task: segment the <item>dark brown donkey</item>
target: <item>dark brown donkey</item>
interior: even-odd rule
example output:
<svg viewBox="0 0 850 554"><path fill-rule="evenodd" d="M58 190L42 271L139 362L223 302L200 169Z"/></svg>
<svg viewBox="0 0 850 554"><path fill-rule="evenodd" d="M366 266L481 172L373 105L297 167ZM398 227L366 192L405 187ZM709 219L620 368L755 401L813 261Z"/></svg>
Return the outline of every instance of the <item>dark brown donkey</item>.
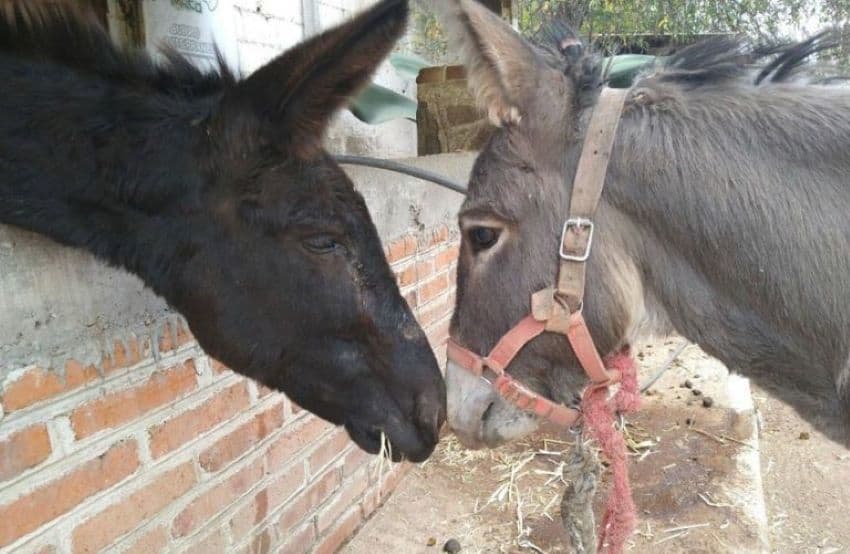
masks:
<svg viewBox="0 0 850 554"><path fill-rule="evenodd" d="M850 446L850 88L807 84L788 76L811 53L829 45L822 37L781 50L760 73L742 62L760 60L737 40L716 40L688 48L637 80L627 96L599 209L588 268L584 315L603 356L650 334L676 330L731 367L767 387L833 440ZM477 160L459 218L462 235L456 310L450 332L457 342L475 352L487 353L507 330L530 312L530 294L554 284L558 267L559 240L589 116L602 88L601 62L577 44L559 50L529 45L502 21L471 0L446 0L447 22L456 46L461 46L473 90L500 128ZM470 445L495 445L535 429L536 419L507 404L484 382L452 365L447 378L450 426ZM511 375L547 397L573 406L586 381L564 336L545 333L528 345L508 369Z"/></svg>
<svg viewBox="0 0 850 554"><path fill-rule="evenodd" d="M185 317L202 348L241 373L286 393L305 408L334 423L344 424L353 439L367 451L378 452L381 431L386 433L397 456L423 461L433 450L445 412L445 388L425 336L399 292L362 196L322 148L322 134L332 114L365 82L404 30L408 7L404 0L385 0L352 21L296 46L241 82L225 71L204 74L173 52L165 65L156 65L143 52L118 50L91 17L55 3L0 0L0 222L42 233L62 243L90 251L103 260L135 273Z"/></svg>

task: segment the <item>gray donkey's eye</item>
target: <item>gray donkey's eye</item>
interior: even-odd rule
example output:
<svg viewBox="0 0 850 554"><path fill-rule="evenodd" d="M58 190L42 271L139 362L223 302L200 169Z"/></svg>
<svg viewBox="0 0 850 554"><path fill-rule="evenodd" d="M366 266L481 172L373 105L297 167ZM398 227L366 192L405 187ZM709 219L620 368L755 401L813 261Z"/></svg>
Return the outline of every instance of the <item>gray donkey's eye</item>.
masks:
<svg viewBox="0 0 850 554"><path fill-rule="evenodd" d="M498 241L501 231L502 230L496 228L479 226L471 228L467 231L468 240L476 253L491 247Z"/></svg>

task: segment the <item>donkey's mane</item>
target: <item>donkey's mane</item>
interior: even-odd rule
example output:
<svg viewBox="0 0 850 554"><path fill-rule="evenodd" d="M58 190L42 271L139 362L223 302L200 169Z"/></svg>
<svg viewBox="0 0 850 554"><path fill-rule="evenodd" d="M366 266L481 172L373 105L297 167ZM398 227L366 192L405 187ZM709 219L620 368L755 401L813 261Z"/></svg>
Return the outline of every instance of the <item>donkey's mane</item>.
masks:
<svg viewBox="0 0 850 554"><path fill-rule="evenodd" d="M0 56L10 56L58 64L126 86L146 88L165 94L193 97L217 93L236 80L218 55L218 70L202 71L173 49L163 49L164 62L157 62L142 49L125 49L116 45L91 10L82 9L64 2L0 0Z"/></svg>
<svg viewBox="0 0 850 554"><path fill-rule="evenodd" d="M766 82L783 82L802 72L814 54L840 46L838 31L827 30L798 43L756 44L744 37L714 37L689 46L669 57L656 73L659 80L665 82L673 82L693 87L704 85L719 84L734 80L749 80L756 70L755 78L751 82L756 85Z"/></svg>
<svg viewBox="0 0 850 554"><path fill-rule="evenodd" d="M829 29L800 42L778 42L757 44L743 36L727 36L713 37L688 46L674 53L662 63L651 63L636 76L635 83L650 75L660 82L676 84L686 89L729 83L733 81L755 85L784 82L805 72L814 54L836 48L842 43L840 31ZM594 105L600 86L608 80L607 65L600 52L588 48L579 57L560 47L579 37L570 26L556 20L540 30L532 39L552 64L562 68L575 81L577 93L575 97L578 110ZM827 75L810 76L809 82L825 84L848 79L843 75L835 74L835 68L826 69Z"/></svg>

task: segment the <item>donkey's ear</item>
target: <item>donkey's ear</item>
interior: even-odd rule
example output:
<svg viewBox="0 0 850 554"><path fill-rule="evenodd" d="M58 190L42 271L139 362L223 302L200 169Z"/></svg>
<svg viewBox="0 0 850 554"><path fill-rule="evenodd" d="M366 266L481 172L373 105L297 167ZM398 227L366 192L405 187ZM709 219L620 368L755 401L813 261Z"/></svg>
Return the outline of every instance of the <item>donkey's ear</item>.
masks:
<svg viewBox="0 0 850 554"><path fill-rule="evenodd" d="M468 74L469 84L480 105L486 110L492 123L498 126L519 122L530 98L534 95L540 69L543 63L533 48L512 28L494 13L474 0L437 0L436 6L442 22L448 33L451 44L459 49Z"/></svg>
<svg viewBox="0 0 850 554"><path fill-rule="evenodd" d="M329 30L293 48L258 70L228 93L222 103L224 111L236 110L237 114L255 116L263 126L263 140L269 140L302 158L314 156L321 150L322 136L333 114L366 84L371 75L390 51L405 29L408 12L407 0L384 0L350 21ZM250 114L245 114L244 106L249 107Z"/></svg>

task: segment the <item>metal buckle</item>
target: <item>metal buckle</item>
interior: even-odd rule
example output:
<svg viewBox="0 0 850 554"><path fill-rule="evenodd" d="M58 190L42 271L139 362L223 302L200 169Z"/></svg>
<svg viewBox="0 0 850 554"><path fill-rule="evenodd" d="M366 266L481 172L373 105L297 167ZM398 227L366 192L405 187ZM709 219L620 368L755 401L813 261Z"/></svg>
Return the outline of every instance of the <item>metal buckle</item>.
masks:
<svg viewBox="0 0 850 554"><path fill-rule="evenodd" d="M559 254L561 259L566 261L583 262L587 261L590 254L594 231L594 224L592 220L578 217L580 218L570 218L565 221L562 232ZM581 229L589 229L589 237L584 252L579 255L573 255L564 251L564 240L567 232L570 228Z"/></svg>

